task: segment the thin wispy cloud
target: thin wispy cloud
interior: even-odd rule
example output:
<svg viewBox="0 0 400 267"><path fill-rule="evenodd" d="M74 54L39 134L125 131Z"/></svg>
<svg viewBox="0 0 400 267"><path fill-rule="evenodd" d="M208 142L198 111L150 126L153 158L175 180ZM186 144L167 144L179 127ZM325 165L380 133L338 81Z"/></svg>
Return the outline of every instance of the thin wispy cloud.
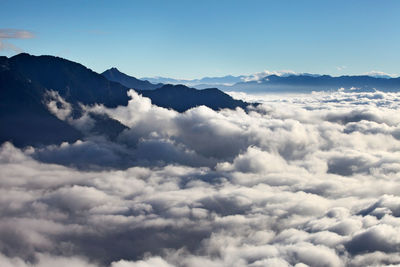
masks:
<svg viewBox="0 0 400 267"><path fill-rule="evenodd" d="M337 66L336 69L339 71L341 71L347 68L347 66L343 66L345 65L341 66Z"/></svg>
<svg viewBox="0 0 400 267"><path fill-rule="evenodd" d="M35 37L35 35L31 32L26 30L14 29L0 29L0 39L30 39Z"/></svg>
<svg viewBox="0 0 400 267"><path fill-rule="evenodd" d="M16 46L8 41L10 39L31 39L35 37L34 33L30 31L19 29L0 29L0 51L3 50L10 50L18 53L23 51L22 50L22 49Z"/></svg>

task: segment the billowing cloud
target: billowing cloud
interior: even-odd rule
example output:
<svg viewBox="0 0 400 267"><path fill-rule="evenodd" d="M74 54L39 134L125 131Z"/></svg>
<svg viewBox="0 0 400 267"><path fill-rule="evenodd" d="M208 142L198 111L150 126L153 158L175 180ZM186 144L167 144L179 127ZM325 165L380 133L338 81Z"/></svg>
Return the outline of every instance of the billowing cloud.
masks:
<svg viewBox="0 0 400 267"><path fill-rule="evenodd" d="M0 151L0 260L4 266L147 266L358 266L400 264L400 148L399 127L400 93L342 91L295 96L235 95L256 100L263 103L247 112L241 109L214 111L203 106L181 113L153 106L149 100L131 91L129 106L110 109L100 106L84 107L82 122L89 121L91 114L105 114L121 122L128 127L112 141L98 134L73 143L41 147L16 148L10 143L2 144ZM68 103L52 95L60 104L48 105L53 112L79 129L85 123L79 124L70 115Z"/></svg>

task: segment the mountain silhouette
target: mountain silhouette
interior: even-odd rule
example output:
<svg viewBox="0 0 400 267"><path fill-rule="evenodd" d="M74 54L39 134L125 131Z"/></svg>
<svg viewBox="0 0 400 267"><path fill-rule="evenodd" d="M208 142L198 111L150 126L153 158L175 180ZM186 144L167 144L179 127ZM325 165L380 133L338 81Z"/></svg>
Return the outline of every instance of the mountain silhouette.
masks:
<svg viewBox="0 0 400 267"><path fill-rule="evenodd" d="M24 53L9 58L0 56L0 142L11 141L17 146L58 144L62 142L72 142L90 135L101 135L111 139L116 138L126 127L119 122L105 115L89 114L95 122L90 132L81 132L65 121L52 114L46 104L46 98L51 90L56 93L71 105L72 118L78 118L84 113L80 104L88 105L101 104L110 108L127 105L129 98L127 94L129 88L117 82L109 81L106 77L91 70L80 64L62 58L51 56L34 56ZM150 98L154 104L181 112L199 105L206 105L213 109L244 107L248 104L234 99L217 89L198 90L181 85L179 86L165 85L157 90L135 90ZM57 102L57 106L63 103Z"/></svg>
<svg viewBox="0 0 400 267"><path fill-rule="evenodd" d="M156 84L153 84L146 80L140 80L134 77L133 77L121 72L116 68L110 68L102 73L102 75L111 81L117 82L129 88L141 90L151 90L159 88L163 86L164 85L160 83Z"/></svg>
<svg viewBox="0 0 400 267"><path fill-rule="evenodd" d="M246 108L248 103L238 100L233 99L233 98L216 88L211 88L200 90L181 85L173 85L169 84L155 90L142 90L138 92L144 96L150 98L155 105L166 108L171 108L179 112L183 112L189 109L197 106L204 105L216 110L224 108L233 109L237 107Z"/></svg>
<svg viewBox="0 0 400 267"><path fill-rule="evenodd" d="M153 104L161 107L174 109L179 112L183 112L189 109L197 106L204 105L216 110L224 108L228 108L233 109L237 107L245 108L249 104L242 101L233 99L233 98L216 88L208 88L200 90L180 84L176 85L168 84L165 85L161 83L157 84L153 84L147 81L143 81L134 77L125 74L114 68L112 68L102 73L105 77L118 82L130 88L132 88L142 95L151 99ZM206 76L205 80L214 78L207 78ZM234 76L227 76L228 78Z"/></svg>
<svg viewBox="0 0 400 267"><path fill-rule="evenodd" d="M79 102L88 105L97 103L101 103L108 107L115 107L119 105L127 105L129 98L126 93L127 88L118 83L107 80L106 78L80 64L62 58L51 56L34 56L24 53L22 53L8 59L12 69L22 74L27 78L38 83L45 88L56 91L68 102L74 104Z"/></svg>
<svg viewBox="0 0 400 267"><path fill-rule="evenodd" d="M82 114L80 103L87 105L102 104L108 107L115 107L121 105L127 105L129 98L127 94L127 88L117 83L110 81L80 64L56 57L50 56L33 56L23 53L10 58L2 57L0 61L0 126L1 130L0 137L0 142L11 141L17 146L57 144L65 141L72 142L82 138L86 135L66 122L58 118L50 112L45 102L48 91L54 91L72 105L72 116L78 119ZM94 124L91 134L99 134L114 139L125 127L119 122L107 116L102 116L91 114Z"/></svg>
<svg viewBox="0 0 400 267"><path fill-rule="evenodd" d="M11 141L17 146L61 143L64 141L71 142L83 137L80 132L67 123L59 119L48 111L47 107L43 103L43 99L46 89L35 82L27 78L10 68L9 60L3 56L0 61L0 142Z"/></svg>

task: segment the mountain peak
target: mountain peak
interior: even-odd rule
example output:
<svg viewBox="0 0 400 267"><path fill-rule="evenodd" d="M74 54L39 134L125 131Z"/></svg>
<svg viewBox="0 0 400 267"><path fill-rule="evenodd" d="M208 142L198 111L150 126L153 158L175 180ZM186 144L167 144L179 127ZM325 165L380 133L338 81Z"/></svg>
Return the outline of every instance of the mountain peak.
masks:
<svg viewBox="0 0 400 267"><path fill-rule="evenodd" d="M106 71L110 71L114 72L123 73L115 67L111 67L111 68L105 71L106 73Z"/></svg>
<svg viewBox="0 0 400 267"><path fill-rule="evenodd" d="M141 80L134 77L128 75L120 71L115 67L113 67L100 74L102 75L106 78L111 81L117 82L129 88L144 90L152 90L160 87L163 85L157 84L153 84L148 81L144 80Z"/></svg>
<svg viewBox="0 0 400 267"><path fill-rule="evenodd" d="M9 58L11 59L16 58L30 57L34 56L29 54L30 53L23 52L21 53L20 53Z"/></svg>

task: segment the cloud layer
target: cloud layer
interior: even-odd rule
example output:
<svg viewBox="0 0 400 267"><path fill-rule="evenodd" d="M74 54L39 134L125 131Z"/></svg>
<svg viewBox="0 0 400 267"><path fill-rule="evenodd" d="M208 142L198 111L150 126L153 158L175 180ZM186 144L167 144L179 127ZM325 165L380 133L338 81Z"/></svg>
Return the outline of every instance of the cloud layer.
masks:
<svg viewBox="0 0 400 267"><path fill-rule="evenodd" d="M2 144L0 151L0 262L5 266L233 266L358 266L400 264L400 103L400 94L376 92L370 93L340 91L333 94L318 93L300 96L259 96L239 95L248 99L257 99L263 103L247 113L240 109L215 111L202 106L180 113L153 106L149 100L130 91L132 99L127 107L108 109L101 106L85 107L86 113L81 119L71 118L68 103L57 104L49 100L51 111L78 128L86 127L92 113L107 114L129 127L114 140L101 136L88 135L86 139L72 144L20 150L9 143ZM53 94L54 101L63 101Z"/></svg>

